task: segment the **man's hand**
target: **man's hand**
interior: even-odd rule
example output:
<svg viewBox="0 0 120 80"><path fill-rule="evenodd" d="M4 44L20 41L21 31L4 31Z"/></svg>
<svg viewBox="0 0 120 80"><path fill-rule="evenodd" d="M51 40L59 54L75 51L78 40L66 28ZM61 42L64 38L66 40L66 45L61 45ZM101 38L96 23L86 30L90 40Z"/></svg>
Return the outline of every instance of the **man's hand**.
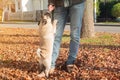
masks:
<svg viewBox="0 0 120 80"><path fill-rule="evenodd" d="M55 8L55 6L53 4L49 4L48 7L48 9L51 13Z"/></svg>

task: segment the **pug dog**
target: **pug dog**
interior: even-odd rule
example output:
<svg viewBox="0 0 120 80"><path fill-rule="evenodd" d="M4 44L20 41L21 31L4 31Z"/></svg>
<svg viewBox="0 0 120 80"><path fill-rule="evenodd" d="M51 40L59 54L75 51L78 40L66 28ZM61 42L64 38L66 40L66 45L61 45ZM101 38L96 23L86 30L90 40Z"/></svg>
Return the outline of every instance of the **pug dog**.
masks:
<svg viewBox="0 0 120 80"><path fill-rule="evenodd" d="M40 70L40 74L37 76L42 77L48 77L49 75L49 73L51 66L52 55L53 49L54 36L56 31L56 28L57 20L54 20L52 21L51 13L49 12L42 12L41 14L39 26L39 30L40 44L39 48L37 50L37 55L39 58Z"/></svg>

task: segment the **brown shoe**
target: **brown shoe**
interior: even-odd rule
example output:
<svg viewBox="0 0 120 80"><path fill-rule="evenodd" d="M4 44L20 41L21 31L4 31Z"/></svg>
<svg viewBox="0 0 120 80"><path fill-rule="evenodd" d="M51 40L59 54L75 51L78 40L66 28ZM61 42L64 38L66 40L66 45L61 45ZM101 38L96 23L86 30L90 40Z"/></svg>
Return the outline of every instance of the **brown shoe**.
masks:
<svg viewBox="0 0 120 80"><path fill-rule="evenodd" d="M69 64L71 65L62 64L64 65L60 68L63 70L64 70L69 73L73 72L79 69L77 67L75 64Z"/></svg>
<svg viewBox="0 0 120 80"><path fill-rule="evenodd" d="M74 66L75 65L71 64L66 66L67 68L67 72L71 73L73 70Z"/></svg>

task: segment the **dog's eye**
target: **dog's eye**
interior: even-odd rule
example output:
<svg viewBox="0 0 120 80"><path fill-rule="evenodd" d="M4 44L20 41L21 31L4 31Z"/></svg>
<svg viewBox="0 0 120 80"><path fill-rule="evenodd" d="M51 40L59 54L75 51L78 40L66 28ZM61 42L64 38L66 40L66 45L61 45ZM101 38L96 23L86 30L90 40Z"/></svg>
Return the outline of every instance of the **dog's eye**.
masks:
<svg viewBox="0 0 120 80"><path fill-rule="evenodd" d="M42 23L45 25L47 22L47 20L45 19L43 19Z"/></svg>
<svg viewBox="0 0 120 80"><path fill-rule="evenodd" d="M43 19L43 21L46 21L46 19Z"/></svg>

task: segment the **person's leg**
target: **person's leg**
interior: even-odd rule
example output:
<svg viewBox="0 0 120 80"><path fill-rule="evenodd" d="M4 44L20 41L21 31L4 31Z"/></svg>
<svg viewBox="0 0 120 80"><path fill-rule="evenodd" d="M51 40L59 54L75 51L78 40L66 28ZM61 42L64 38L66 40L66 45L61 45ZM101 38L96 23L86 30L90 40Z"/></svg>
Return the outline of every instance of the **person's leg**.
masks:
<svg viewBox="0 0 120 80"><path fill-rule="evenodd" d="M54 19L57 19L58 20L56 30L55 38L53 48L52 60L51 64L51 68L55 68L55 63L57 58L59 54L59 50L62 36L66 22L67 18L68 12L67 8L59 7L60 8L56 8L54 12Z"/></svg>
<svg viewBox="0 0 120 80"><path fill-rule="evenodd" d="M71 37L70 44L70 49L68 59L66 63L67 65L74 64L74 62L76 58L78 52L80 40L80 33L82 24L82 20L84 11L84 3L80 3L80 4L75 5L70 8L70 19L71 23L70 26L70 39Z"/></svg>

